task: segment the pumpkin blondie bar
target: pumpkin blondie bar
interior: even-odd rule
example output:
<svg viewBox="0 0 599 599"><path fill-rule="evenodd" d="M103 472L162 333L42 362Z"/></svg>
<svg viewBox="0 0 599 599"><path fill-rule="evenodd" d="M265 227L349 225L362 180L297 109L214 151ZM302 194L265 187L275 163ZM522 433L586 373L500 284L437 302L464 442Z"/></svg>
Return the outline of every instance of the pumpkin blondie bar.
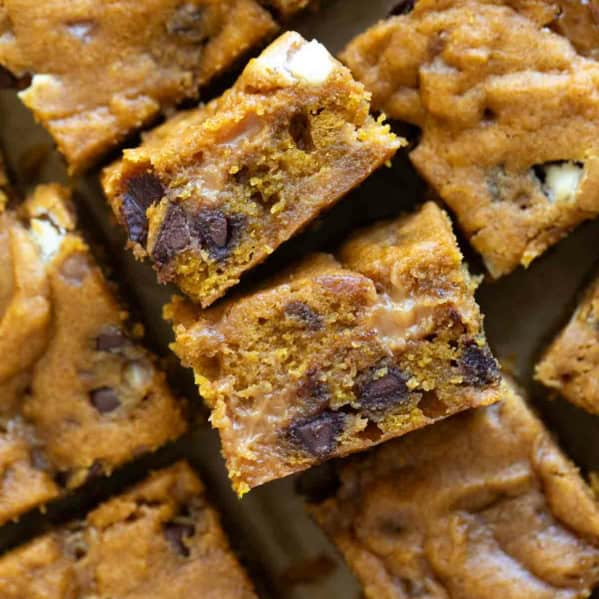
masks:
<svg viewBox="0 0 599 599"><path fill-rule="evenodd" d="M148 135L140 147L125 151L123 159L105 170L103 187L119 220L124 224L137 257L150 256L161 282L173 282L195 301L207 307L238 282L240 275L263 260L280 245L392 157L402 142L388 128L369 117L369 94L317 41L307 42L298 33L285 33L247 66L233 88L204 107L178 115Z"/></svg>
<svg viewBox="0 0 599 599"><path fill-rule="evenodd" d="M108 2L89 0L0 0L0 64L19 78L32 75L31 84L18 95L52 135L74 172L83 170L125 139L127 135L153 120L160 113L170 110L184 99L196 97L200 87L222 72L256 45L274 35L279 28L268 12L254 0L115 0Z"/></svg>
<svg viewBox="0 0 599 599"><path fill-rule="evenodd" d="M473 295L475 285L464 266L448 217L434 203L428 203L417 213L363 231L341 247L335 258L328 254L312 255L262 288L203 311L179 297L165 309L165 316L173 321L176 339L172 348L186 366L193 367L201 395L212 409L211 422L220 432L223 452L234 488L240 494L260 484L296 472L329 458L346 455L431 423L466 408L492 403L499 398L501 389L498 367L485 341L481 317Z"/></svg>
<svg viewBox="0 0 599 599"><path fill-rule="evenodd" d="M62 527L4 555L0 560L0 596L4 599L72 599L76 598L153 599L180 599L184 597L200 597L204 599L256 599L255 594L247 577L229 548L215 511L208 505L203 486L187 463L182 462L157 472L125 493L106 502L89 514L85 520Z"/></svg>
<svg viewBox="0 0 599 599"><path fill-rule="evenodd" d="M536 368L536 378L548 387L559 391L566 399L592 413L599 414L599 278L591 286L567 326L553 342Z"/></svg>
<svg viewBox="0 0 599 599"><path fill-rule="evenodd" d="M55 184L37 187L29 199L17 209L0 211L0 402L0 524L85 482L89 477L104 473L142 453L150 451L183 433L186 427L181 405L170 391L152 356L136 340L140 327L128 324L128 316L115 299L114 291L95 264L83 239L74 232L75 222L65 190Z"/></svg>
<svg viewBox="0 0 599 599"><path fill-rule="evenodd" d="M403 599L422 596L428 599L581 599L589 597L592 588L599 583L599 509L589 489L522 398L511 389L503 402L463 413L339 464L340 485L335 496L312 508L316 519L335 542L362 583L367 599Z"/></svg>
<svg viewBox="0 0 599 599"><path fill-rule="evenodd" d="M547 20L555 17L556 3L518 0L514 2L476 0L417 0L412 11L383 21L355 39L341 54L342 59L373 94L373 106L394 118L407 121L421 128L421 139L410 155L413 163L457 216L460 225L494 277L507 274L521 264L526 266L581 222L599 215L599 62L577 51L567 38L549 29ZM542 9L553 11L548 18Z"/></svg>

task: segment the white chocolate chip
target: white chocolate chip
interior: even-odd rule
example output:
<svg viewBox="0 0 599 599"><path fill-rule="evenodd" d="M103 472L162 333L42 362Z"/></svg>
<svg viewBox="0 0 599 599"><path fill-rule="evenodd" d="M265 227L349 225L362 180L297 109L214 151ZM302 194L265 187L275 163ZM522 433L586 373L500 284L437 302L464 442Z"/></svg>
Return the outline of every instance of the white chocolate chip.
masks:
<svg viewBox="0 0 599 599"><path fill-rule="evenodd" d="M583 175L583 167L574 162L569 161L563 163L555 164L551 164L544 167L545 177L543 188L549 200L553 202L569 201L574 199L575 197Z"/></svg>
<svg viewBox="0 0 599 599"><path fill-rule="evenodd" d="M87 44L91 41L92 37L91 33L94 28L93 22L87 21L80 21L67 24L66 27L70 34L74 37L78 39L82 42Z"/></svg>
<svg viewBox="0 0 599 599"><path fill-rule="evenodd" d="M153 377L153 370L151 365L145 360L137 360L126 363L123 376L126 383L129 387L137 391L144 392L149 388Z"/></svg>
<svg viewBox="0 0 599 599"><path fill-rule="evenodd" d="M311 84L319 85L325 82L333 71L334 65L332 58L326 48L315 40L301 46L297 52L292 55L288 63L287 67L290 72L298 78L303 79Z"/></svg>
<svg viewBox="0 0 599 599"><path fill-rule="evenodd" d="M276 75L279 80L289 85L301 80L310 84L319 85L326 81L335 67L334 60L324 46L315 40L307 42L298 34L290 31L266 49L254 62L254 67L259 69L268 74Z"/></svg>
<svg viewBox="0 0 599 599"><path fill-rule="evenodd" d="M25 105L29 107L35 106L42 102L39 98L55 98L60 96L63 92L63 85L60 79L53 75L43 74L34 75L28 88L20 92L18 95Z"/></svg>
<svg viewBox="0 0 599 599"><path fill-rule="evenodd" d="M48 263L58 251L64 239L64 234L48 220L36 219L32 219L30 229L34 239L41 251L42 259Z"/></svg>

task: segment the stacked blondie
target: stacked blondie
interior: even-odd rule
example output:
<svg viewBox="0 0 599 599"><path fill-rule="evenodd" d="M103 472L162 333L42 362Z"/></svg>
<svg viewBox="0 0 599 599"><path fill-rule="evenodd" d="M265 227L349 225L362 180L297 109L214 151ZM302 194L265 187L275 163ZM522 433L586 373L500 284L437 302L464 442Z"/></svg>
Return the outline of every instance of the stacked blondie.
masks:
<svg viewBox="0 0 599 599"><path fill-rule="evenodd" d="M216 77L275 36L280 27L309 4L308 0L162 0L90 2L0 0L0 61L2 80L20 88L19 96L52 135L72 174L84 172L162 114L167 118L101 171L100 181L115 218L136 258L150 261L160 284L173 284L180 293L164 306L163 317L173 325L172 351L192 373L219 436L228 476L237 495L327 461L339 480L336 488L308 508L356 573L368 599L422 597L433 599L583 599L599 584L599 508L575 465L563 454L516 383L504 376L488 343L475 293L483 277L470 274L444 203L494 279L529 264L581 222L599 216L599 10L592 0L463 0L399 2L389 17L353 40L336 60L321 43L287 31L249 61L233 85L210 102L177 113L180 102L195 100ZM188 428L186 403L174 395L156 358L144 345L143 326L131 318L79 230L69 190L57 184L37 185L19 202L0 168L0 525L111 474L117 468L182 436ZM79 520L61 524L0 557L1 599L156 598L250 599L258 595L230 546L204 486L188 462L180 461L123 490ZM409 143L392 132L385 115L419 128L408 155L441 200L360 229L327 251L308 253L281 271L253 281L254 268L334 206ZM599 414L599 282L594 283L535 369L537 379L588 411Z"/></svg>

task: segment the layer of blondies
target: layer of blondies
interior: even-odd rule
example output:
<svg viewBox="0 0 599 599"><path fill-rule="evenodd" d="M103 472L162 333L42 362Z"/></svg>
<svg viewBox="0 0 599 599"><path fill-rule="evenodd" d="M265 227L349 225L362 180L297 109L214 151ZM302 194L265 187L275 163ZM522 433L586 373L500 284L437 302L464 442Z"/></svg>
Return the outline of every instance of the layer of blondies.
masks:
<svg viewBox="0 0 599 599"><path fill-rule="evenodd" d="M279 246L393 156L402 141L369 115L369 94L317 41L307 42L298 33L286 33L247 66L237 83L220 98L201 108L178 115L150 134L139 148L124 151L123 159L105 170L103 179L104 189L138 256L149 256L162 282L173 282L195 301L206 307L237 283L241 274L263 260Z"/></svg>
<svg viewBox="0 0 599 599"><path fill-rule="evenodd" d="M558 391L568 400L592 413L599 414L599 278L590 287L578 308L565 328L552 343L536 368L536 378L547 386Z"/></svg>
<svg viewBox="0 0 599 599"><path fill-rule="evenodd" d="M186 98L195 97L199 87L226 69L249 50L275 33L278 28L268 12L254 0L112 0L108 3L89 0L0 0L0 63L17 77L33 76L30 84L19 96L52 135L73 171L82 170L119 143L130 133Z"/></svg>
<svg viewBox="0 0 599 599"><path fill-rule="evenodd" d="M0 596L4 599L110 599L178 599L196 597L204 599L256 599L251 584L229 548L217 515L207 502L203 485L186 463L182 462L157 472L127 492L108 501L89 514L86 519L56 530L4 555L0 560Z"/></svg>
<svg viewBox="0 0 599 599"><path fill-rule="evenodd" d="M127 314L115 298L114 290L101 273L82 238L74 232L75 222L66 190L56 185L39 186L18 211L0 211L0 406L0 524L100 474L109 473L115 467L182 434L185 428L181 405L170 391L153 358L137 341L141 327L129 324Z"/></svg>
<svg viewBox="0 0 599 599"><path fill-rule="evenodd" d="M473 296L475 285L464 266L448 217L434 204L428 203L415 214L362 231L344 245L335 256L317 253L257 290L204 311L179 297L164 312L174 323L176 340L172 347L184 364L193 368L201 395L212 409L211 422L219 431L230 477L238 494L262 483L299 471L329 458L349 454L426 425L466 408L492 403L500 397L501 387L497 364L485 342L482 319Z"/></svg>
<svg viewBox="0 0 599 599"><path fill-rule="evenodd" d="M411 155L412 161L457 216L460 226L484 259L491 274L496 277L506 274L521 264L526 266L579 223L599 214L599 62L585 55L584 45L589 38L584 32L592 27L595 42L598 36L589 6L573 8L572 3L516 2L456 0L440 3L434 0L418 0L412 11L381 22L349 44L341 56L357 78L373 93L373 106L392 117L418 125L423 135ZM579 53L567 38L549 29L551 23L559 31L561 27L581 49Z"/></svg>
<svg viewBox="0 0 599 599"><path fill-rule="evenodd" d="M339 548L362 583L367 599L401 599L424 596L428 599L583 599L599 581L599 512L595 501L573 464L567 460L522 398L510 389L504 401L488 407L469 411L380 447L339 466L340 484L335 496L312 508L317 520Z"/></svg>

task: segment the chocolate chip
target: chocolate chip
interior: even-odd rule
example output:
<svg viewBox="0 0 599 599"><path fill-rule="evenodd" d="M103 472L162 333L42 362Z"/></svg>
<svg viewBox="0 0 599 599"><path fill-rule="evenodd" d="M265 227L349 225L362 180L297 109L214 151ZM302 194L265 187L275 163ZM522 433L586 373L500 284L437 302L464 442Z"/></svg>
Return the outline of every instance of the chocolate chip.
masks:
<svg viewBox="0 0 599 599"><path fill-rule="evenodd" d="M312 331L317 331L321 329L323 325L323 322L321 316L315 312L312 308L303 302L299 301L292 301L287 304L284 311L286 317L299 321L307 328Z"/></svg>
<svg viewBox="0 0 599 599"><path fill-rule="evenodd" d="M167 522L163 528L163 533L165 538L176 552L183 557L189 557L190 553L189 547L185 544L184 539L193 537L195 533L195 528L193 525L173 522Z"/></svg>
<svg viewBox="0 0 599 599"><path fill-rule="evenodd" d="M111 412L118 408L121 404L121 403L115 390L109 387L101 387L90 391L90 400L92 404L99 412L103 414Z"/></svg>
<svg viewBox="0 0 599 599"><path fill-rule="evenodd" d="M500 377L498 365L487 346L480 346L474 341L468 341L464 345L459 363L462 371L465 384L479 387L495 383L499 380Z"/></svg>
<svg viewBox="0 0 599 599"><path fill-rule="evenodd" d="M300 112L293 115L289 124L289 132L296 146L301 150L305 152L309 152L314 151L315 147L311 133L311 127L309 118L307 114L303 112Z"/></svg>
<svg viewBox="0 0 599 599"><path fill-rule="evenodd" d="M558 167L570 163L582 170L584 167L584 163L578 161L558 160L556 161L552 161L539 164L533 166L530 171L532 175L537 181L543 193L550 201L554 201L554 191L546 184L547 176L547 170L551 167Z"/></svg>
<svg viewBox="0 0 599 599"><path fill-rule="evenodd" d="M337 443L337 438L343 430L345 416L342 412L325 411L314 417L299 421L291 425L288 430L288 435L291 442L296 446L316 457L323 458L332 453L336 447Z"/></svg>
<svg viewBox="0 0 599 599"><path fill-rule="evenodd" d="M394 7L389 11L388 16L393 16L404 15L410 13L414 8L415 0L402 0L393 6Z"/></svg>
<svg viewBox="0 0 599 599"><path fill-rule="evenodd" d="M152 257L155 262L162 266L167 264L179 253L189 247L191 239L187 214L180 204L170 204L168 208L152 251Z"/></svg>
<svg viewBox="0 0 599 599"><path fill-rule="evenodd" d="M128 344L128 340L121 330L114 328L110 328L100 333L95 340L95 346L97 351L110 352L121 349Z"/></svg>
<svg viewBox="0 0 599 599"><path fill-rule="evenodd" d="M203 209L195 218L193 224L193 234L199 241L201 245L210 255L215 260L223 260L230 252L231 248L235 246L239 239L246 221L242 215L238 215L228 216L220 210L216 209Z"/></svg>
<svg viewBox="0 0 599 599"><path fill-rule="evenodd" d="M226 216L218 209L213 211L205 211L198 215L198 220L202 233L203 238L209 243L219 248L226 247L228 236L228 222Z"/></svg>
<svg viewBox="0 0 599 599"><path fill-rule="evenodd" d="M206 9L204 6L198 6L188 3L178 7L166 25L167 31L170 35L175 35L184 41L194 44L200 44L206 42L209 37L204 18Z"/></svg>
<svg viewBox="0 0 599 599"><path fill-rule="evenodd" d="M359 377L357 392L358 401L363 414L373 421L379 420L391 409L410 402L410 394L406 383L408 379L398 368L388 367L387 372L383 376L377 377L377 373L382 367L374 367Z"/></svg>
<svg viewBox="0 0 599 599"><path fill-rule="evenodd" d="M131 177L127 182L126 190L122 198L121 213L126 225L129 238L133 241L138 243L145 244L147 240L147 230L148 226L146 212L150 206L159 202L164 195L165 191L159 179L153 174L149 172L144 172Z"/></svg>

